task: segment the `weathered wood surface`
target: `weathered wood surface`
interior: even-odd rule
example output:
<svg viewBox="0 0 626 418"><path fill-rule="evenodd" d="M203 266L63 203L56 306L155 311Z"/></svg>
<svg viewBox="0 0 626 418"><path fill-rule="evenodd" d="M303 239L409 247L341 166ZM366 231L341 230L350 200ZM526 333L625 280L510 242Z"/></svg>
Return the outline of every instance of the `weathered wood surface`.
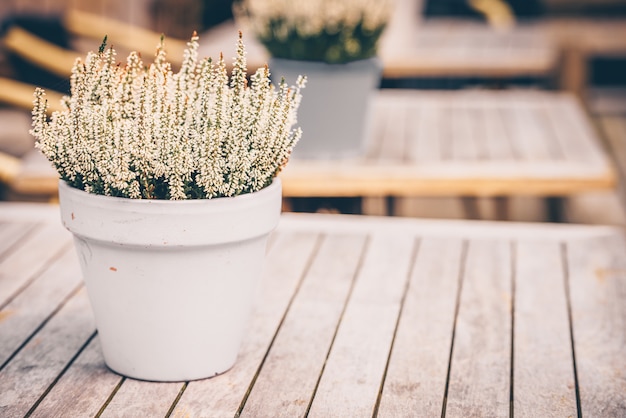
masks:
<svg viewBox="0 0 626 418"><path fill-rule="evenodd" d="M455 221L316 215L285 215L271 241L257 306L236 365L223 375L200 381L173 383L142 382L117 376L105 367L86 292L81 284L77 259L68 244L69 234L60 227L55 206L0 203L0 238L18 237L1 253L0 300L0 416L152 416L197 417L251 416L258 417L329 416L433 417L512 416L545 417L582 416L622 417L626 415L626 238L621 228ZM36 255L35 267L23 262L24 253L32 249ZM18 286L3 284L12 276L30 277Z"/></svg>
<svg viewBox="0 0 626 418"><path fill-rule="evenodd" d="M577 99L570 94L535 91L476 91L435 92L403 90L381 90L373 100L373 123L369 133L369 149L365 157L351 160L327 161L293 159L282 174L284 194L288 196L497 196L519 195L562 196L595 190L612 189L615 181L615 172L598 136ZM315 139L304 136L303 141Z"/></svg>

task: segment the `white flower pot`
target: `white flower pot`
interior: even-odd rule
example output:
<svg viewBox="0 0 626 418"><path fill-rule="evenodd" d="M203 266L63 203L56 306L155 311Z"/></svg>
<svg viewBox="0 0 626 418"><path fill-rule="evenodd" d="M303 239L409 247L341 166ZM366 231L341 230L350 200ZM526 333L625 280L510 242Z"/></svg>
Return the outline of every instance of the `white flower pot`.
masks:
<svg viewBox="0 0 626 418"><path fill-rule="evenodd" d="M247 324L265 254L266 239L279 220L281 204L281 185L278 178L271 185L258 192L230 198L176 201L127 199L94 195L71 187L61 180L59 187L61 215L64 226L73 233L87 289L92 306L106 364L115 372L133 378L155 381L184 381L210 377L226 371L234 364Z"/></svg>
<svg viewBox="0 0 626 418"><path fill-rule="evenodd" d="M301 61L272 58L270 62L272 80L277 84L283 76L289 85L293 85L299 75L307 75L307 85L298 112L298 124L302 129L303 135L293 153L294 158L311 159L334 159L360 156L365 153L367 144L365 135L371 96L379 86L382 72L382 66L379 59L373 58L342 64L330 64L319 62Z"/></svg>

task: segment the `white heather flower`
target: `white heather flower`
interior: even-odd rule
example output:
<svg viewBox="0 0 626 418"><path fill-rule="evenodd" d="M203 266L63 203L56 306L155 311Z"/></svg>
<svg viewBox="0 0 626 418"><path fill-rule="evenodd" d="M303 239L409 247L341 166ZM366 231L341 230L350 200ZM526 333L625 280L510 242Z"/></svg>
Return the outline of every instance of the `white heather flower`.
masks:
<svg viewBox="0 0 626 418"><path fill-rule="evenodd" d="M37 139L36 146L56 167L62 179L74 187L93 193L133 198L181 199L222 197L254 192L268 186L284 165L300 135L300 129L293 129L304 81L290 88L282 85L278 90L271 85L267 68L257 70L248 86L246 71L245 49L240 35L232 76L230 82L222 56L215 66L211 59L198 57L198 36L194 33L185 51L180 71L175 74L166 58L163 38L157 49L154 63L146 68L137 52L130 53L124 66L115 62L115 49L102 47L98 53L88 52L84 62L78 59L72 69L70 97L63 98L64 111L53 113L49 121L46 116L47 104L44 91L38 87L35 91L31 134Z"/></svg>

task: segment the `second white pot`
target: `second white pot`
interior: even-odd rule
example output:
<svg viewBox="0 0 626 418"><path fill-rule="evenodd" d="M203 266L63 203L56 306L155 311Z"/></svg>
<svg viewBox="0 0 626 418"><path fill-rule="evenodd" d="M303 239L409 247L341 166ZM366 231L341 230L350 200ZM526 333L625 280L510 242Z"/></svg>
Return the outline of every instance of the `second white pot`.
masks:
<svg viewBox="0 0 626 418"><path fill-rule="evenodd" d="M370 107L371 97L379 86L382 72L382 65L377 57L343 64L329 64L325 63L272 58L269 65L272 70L272 79L277 83L283 76L290 85L295 83L299 75L307 75L306 90L298 111L298 124L303 130L302 138L293 152L294 158L311 159L334 159L356 157L365 153L367 144L365 135Z"/></svg>

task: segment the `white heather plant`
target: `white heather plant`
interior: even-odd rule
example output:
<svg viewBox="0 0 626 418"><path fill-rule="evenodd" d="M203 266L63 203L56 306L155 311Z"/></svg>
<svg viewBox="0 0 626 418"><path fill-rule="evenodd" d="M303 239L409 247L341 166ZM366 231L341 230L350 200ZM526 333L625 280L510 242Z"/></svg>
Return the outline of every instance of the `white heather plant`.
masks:
<svg viewBox="0 0 626 418"><path fill-rule="evenodd" d="M119 197L155 199L196 199L234 196L257 191L269 185L288 160L293 147L301 135L300 129L293 129L305 79L300 77L296 86L289 87L283 80L277 89L271 84L268 66L259 69L247 80L244 42L240 33L232 72L229 80L223 56L215 64L210 58L198 59L198 36L194 33L185 51L180 71L174 74L167 59L162 38L153 64L146 68L137 52L131 52L125 65L117 63L115 49L105 47L106 38L98 53L89 52L84 62L78 58L72 70L70 96L63 99L64 111L53 113L49 121L46 116L47 104L44 90L36 88L31 133L37 140L36 145L53 164L63 180L73 187L92 193Z"/></svg>
<svg viewBox="0 0 626 418"><path fill-rule="evenodd" d="M310 61L319 61L334 64L370 58L376 55L377 43L390 17L394 0L235 0L234 7L236 16L246 22L274 58Z"/></svg>

